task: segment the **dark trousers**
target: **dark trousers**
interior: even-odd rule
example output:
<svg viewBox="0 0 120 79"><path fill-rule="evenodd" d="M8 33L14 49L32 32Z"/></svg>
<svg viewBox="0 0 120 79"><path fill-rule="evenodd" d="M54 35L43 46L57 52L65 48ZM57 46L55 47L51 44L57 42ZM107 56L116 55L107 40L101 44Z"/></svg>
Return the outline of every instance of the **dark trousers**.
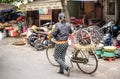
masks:
<svg viewBox="0 0 120 79"><path fill-rule="evenodd" d="M65 59L66 51L68 47L68 43L63 43L65 44L56 44L55 47L55 51L54 56L55 60L59 63L60 67L60 71L59 69L60 72L64 72L64 69L65 71L68 67L65 63Z"/></svg>

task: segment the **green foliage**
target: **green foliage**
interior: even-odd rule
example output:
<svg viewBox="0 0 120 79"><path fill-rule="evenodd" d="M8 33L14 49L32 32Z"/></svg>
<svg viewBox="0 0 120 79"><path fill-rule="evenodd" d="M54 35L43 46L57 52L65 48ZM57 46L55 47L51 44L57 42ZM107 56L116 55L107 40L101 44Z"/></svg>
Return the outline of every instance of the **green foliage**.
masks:
<svg viewBox="0 0 120 79"><path fill-rule="evenodd" d="M18 0L0 0L0 3L10 3Z"/></svg>

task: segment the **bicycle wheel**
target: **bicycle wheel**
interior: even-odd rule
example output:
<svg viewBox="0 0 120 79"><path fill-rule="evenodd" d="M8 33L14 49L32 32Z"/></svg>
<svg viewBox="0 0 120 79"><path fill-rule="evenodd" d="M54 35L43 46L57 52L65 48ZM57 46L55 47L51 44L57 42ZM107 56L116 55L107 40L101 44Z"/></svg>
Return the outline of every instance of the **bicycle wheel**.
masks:
<svg viewBox="0 0 120 79"><path fill-rule="evenodd" d="M100 43L101 39L100 35L96 29L94 27L94 29L90 31L92 32L90 32L93 43L98 44Z"/></svg>
<svg viewBox="0 0 120 79"><path fill-rule="evenodd" d="M80 60L81 58L82 60L82 62L76 62L77 66L83 73L90 74L94 73L97 69L98 67L98 59L94 51L85 52L81 51L80 51L76 53L75 58L76 59Z"/></svg>
<svg viewBox="0 0 120 79"><path fill-rule="evenodd" d="M91 39L93 43L98 44L100 43L101 38L100 34L99 34L97 29L100 29L96 26L91 26L85 29L90 33Z"/></svg>
<svg viewBox="0 0 120 79"><path fill-rule="evenodd" d="M89 32L85 29L80 29L77 33L77 40L78 40L80 45L88 45L92 43L91 37Z"/></svg>
<svg viewBox="0 0 120 79"><path fill-rule="evenodd" d="M55 60L53 54L54 56L54 52L55 48L54 47L52 48L47 47L46 51L46 55L48 60L51 65L58 67L59 65Z"/></svg>

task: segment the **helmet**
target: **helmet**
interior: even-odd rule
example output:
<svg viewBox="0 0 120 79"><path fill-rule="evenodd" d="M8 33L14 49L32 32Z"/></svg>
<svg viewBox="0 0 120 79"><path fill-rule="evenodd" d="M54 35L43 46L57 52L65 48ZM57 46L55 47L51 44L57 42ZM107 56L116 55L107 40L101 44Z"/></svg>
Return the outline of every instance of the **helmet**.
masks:
<svg viewBox="0 0 120 79"><path fill-rule="evenodd" d="M62 12L63 13L59 13L58 18L62 20L66 19L65 18L65 14Z"/></svg>
<svg viewBox="0 0 120 79"><path fill-rule="evenodd" d="M35 25L34 24L31 28L33 31L37 33L39 28Z"/></svg>

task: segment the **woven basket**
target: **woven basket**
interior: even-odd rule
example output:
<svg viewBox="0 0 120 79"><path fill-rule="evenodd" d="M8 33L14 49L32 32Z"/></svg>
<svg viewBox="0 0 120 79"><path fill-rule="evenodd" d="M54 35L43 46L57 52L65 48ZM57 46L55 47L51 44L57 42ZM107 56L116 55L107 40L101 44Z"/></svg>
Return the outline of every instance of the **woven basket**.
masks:
<svg viewBox="0 0 120 79"><path fill-rule="evenodd" d="M105 52L115 52L116 48L117 47L111 46L106 46L104 47L103 47Z"/></svg>
<svg viewBox="0 0 120 79"><path fill-rule="evenodd" d="M26 44L23 39L17 39L16 41L11 44L15 45L25 45Z"/></svg>

